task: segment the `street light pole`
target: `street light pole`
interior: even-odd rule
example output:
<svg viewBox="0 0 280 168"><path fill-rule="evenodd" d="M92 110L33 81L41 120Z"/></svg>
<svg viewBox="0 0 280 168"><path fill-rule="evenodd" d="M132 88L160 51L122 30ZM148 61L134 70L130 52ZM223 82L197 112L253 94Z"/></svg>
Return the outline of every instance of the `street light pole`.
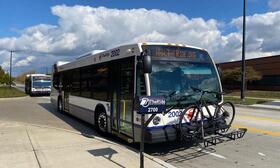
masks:
<svg viewBox="0 0 280 168"><path fill-rule="evenodd" d="M11 50L10 53L10 78L9 83L11 89L12 81L12 55L14 51Z"/></svg>
<svg viewBox="0 0 280 168"><path fill-rule="evenodd" d="M245 90L246 80L245 71L246 73L245 66L245 44L246 28L246 0L243 0L243 31L242 52L242 71L241 73L242 77L241 75L242 80L241 85L241 100L244 101L245 95Z"/></svg>

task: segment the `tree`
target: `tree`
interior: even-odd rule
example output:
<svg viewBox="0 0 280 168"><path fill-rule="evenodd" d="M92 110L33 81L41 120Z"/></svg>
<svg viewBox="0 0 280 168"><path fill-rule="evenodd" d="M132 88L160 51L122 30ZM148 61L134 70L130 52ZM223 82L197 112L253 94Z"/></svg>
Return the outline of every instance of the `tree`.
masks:
<svg viewBox="0 0 280 168"><path fill-rule="evenodd" d="M10 77L9 73L5 72L3 68L0 66L0 84L9 84L10 80Z"/></svg>
<svg viewBox="0 0 280 168"><path fill-rule="evenodd" d="M223 84L229 85L234 84L241 82L241 68L239 67L237 68L224 70L222 73L221 79ZM246 83L249 82L258 80L262 79L262 74L254 69L253 67L249 66L247 67L246 68Z"/></svg>
<svg viewBox="0 0 280 168"><path fill-rule="evenodd" d="M26 72L22 73L15 78L16 82L20 83L24 83L25 81L26 75L30 74L34 74L37 72L34 70L33 70Z"/></svg>

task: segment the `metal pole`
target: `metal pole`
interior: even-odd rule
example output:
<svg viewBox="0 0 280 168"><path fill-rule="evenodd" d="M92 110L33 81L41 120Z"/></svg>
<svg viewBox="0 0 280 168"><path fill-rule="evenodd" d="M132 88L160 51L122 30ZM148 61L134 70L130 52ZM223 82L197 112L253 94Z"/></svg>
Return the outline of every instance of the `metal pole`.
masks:
<svg viewBox="0 0 280 168"><path fill-rule="evenodd" d="M141 134L140 151L140 168L144 168L144 151L145 135L145 115L143 114L141 114ZM147 96L151 96L150 81L149 75L148 73L144 73L144 76L146 87Z"/></svg>
<svg viewBox="0 0 280 168"><path fill-rule="evenodd" d="M245 44L246 28L246 0L244 0L243 3L243 31L242 52L242 68L241 73L242 77L241 75L242 80L241 85L242 83L241 88L241 100L244 101L245 95L245 91L246 79L245 74L246 76L245 71L246 73L245 66Z"/></svg>
<svg viewBox="0 0 280 168"><path fill-rule="evenodd" d="M10 78L9 83L11 89L12 81L12 53L15 51L10 51Z"/></svg>
<svg viewBox="0 0 280 168"><path fill-rule="evenodd" d="M145 118L145 115L143 114L141 114L141 136L140 151L140 168L144 168L144 153L143 155L144 149L144 143L145 137L144 139L145 135L145 129L144 131L145 125L144 127L145 123L145 120L144 122Z"/></svg>

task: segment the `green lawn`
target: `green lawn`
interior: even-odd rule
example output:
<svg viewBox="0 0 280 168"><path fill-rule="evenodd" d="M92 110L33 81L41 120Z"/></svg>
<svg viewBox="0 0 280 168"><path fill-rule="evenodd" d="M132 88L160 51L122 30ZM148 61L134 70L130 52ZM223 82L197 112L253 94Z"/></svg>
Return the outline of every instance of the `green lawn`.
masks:
<svg viewBox="0 0 280 168"><path fill-rule="evenodd" d="M19 90L12 87L12 88L4 86L5 87L0 87L0 98L6 98L15 97L19 97L26 96L26 94L24 92L20 91Z"/></svg>
<svg viewBox="0 0 280 168"><path fill-rule="evenodd" d="M239 97L224 96L224 101L229 101L233 103L234 104L241 104L246 105L259 104L264 103L269 101L271 100L263 99L259 99L247 98L246 97L244 101L241 101Z"/></svg>
<svg viewBox="0 0 280 168"><path fill-rule="evenodd" d="M264 98L271 99L280 99L280 91L251 91L249 90L245 92L245 96L248 97ZM226 95L228 96L240 96L240 91L232 91L234 92L228 92L230 93Z"/></svg>

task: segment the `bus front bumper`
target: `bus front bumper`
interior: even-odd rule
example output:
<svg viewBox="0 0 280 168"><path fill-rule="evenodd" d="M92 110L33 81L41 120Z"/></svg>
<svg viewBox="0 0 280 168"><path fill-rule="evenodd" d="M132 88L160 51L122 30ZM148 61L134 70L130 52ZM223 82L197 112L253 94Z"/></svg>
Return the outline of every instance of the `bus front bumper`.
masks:
<svg viewBox="0 0 280 168"><path fill-rule="evenodd" d="M30 92L34 95L49 95L51 91L47 90L45 91L41 90L43 91L39 90L35 90L37 91L32 91Z"/></svg>
<svg viewBox="0 0 280 168"><path fill-rule="evenodd" d="M145 143L150 143L148 144L157 143L171 141L177 140L178 139L178 135L176 127L176 125L165 125L167 126L159 127L150 127L146 128L145 133ZM138 136L136 137L136 141L140 142L141 128L137 127L135 130L136 134L140 136Z"/></svg>

